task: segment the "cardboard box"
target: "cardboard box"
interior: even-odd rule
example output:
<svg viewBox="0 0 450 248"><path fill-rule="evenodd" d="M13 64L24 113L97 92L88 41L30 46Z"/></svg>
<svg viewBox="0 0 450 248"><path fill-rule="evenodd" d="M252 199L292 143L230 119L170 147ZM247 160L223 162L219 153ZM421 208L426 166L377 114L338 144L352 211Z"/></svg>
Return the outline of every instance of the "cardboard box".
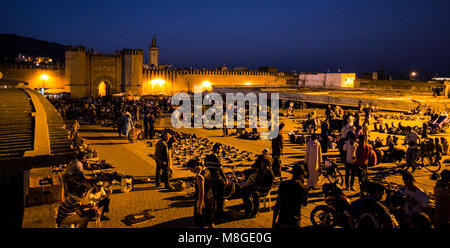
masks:
<svg viewBox="0 0 450 248"><path fill-rule="evenodd" d="M27 196L27 206L34 206L59 202L63 201L64 197L64 186L61 179L58 175L54 175L47 177L30 177L30 184Z"/></svg>

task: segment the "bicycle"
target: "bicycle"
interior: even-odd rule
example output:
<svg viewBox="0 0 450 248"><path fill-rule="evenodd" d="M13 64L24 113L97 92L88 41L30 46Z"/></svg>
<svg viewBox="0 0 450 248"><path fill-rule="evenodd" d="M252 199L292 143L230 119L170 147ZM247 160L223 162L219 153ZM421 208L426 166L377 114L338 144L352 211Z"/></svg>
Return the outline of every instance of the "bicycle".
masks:
<svg viewBox="0 0 450 248"><path fill-rule="evenodd" d="M429 151L424 147L426 146L421 145L421 149L417 148L409 147L408 150L410 150L410 153L413 153L411 161L407 160L405 165L400 165L400 169L404 170L403 171L412 173L413 172L417 169L421 169L422 167L433 173L438 172L441 168L440 156L436 154L433 153L433 151Z"/></svg>
<svg viewBox="0 0 450 248"><path fill-rule="evenodd" d="M326 178L327 179L329 183L336 184L340 186L342 186L344 182L344 178L342 174L338 169L338 167L335 161L333 160L325 160L324 165L320 167L319 168L318 172L319 176L323 176L322 181Z"/></svg>

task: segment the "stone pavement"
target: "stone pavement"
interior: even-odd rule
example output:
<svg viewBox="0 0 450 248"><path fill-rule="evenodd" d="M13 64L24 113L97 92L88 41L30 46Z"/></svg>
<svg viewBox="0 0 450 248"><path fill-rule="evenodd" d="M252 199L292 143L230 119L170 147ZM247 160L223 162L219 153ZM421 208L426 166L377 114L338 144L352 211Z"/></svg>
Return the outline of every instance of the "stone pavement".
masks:
<svg viewBox="0 0 450 248"><path fill-rule="evenodd" d="M195 227L193 220L193 203L192 194L193 188L181 192L169 191L162 188L156 188L154 183L155 163L152 157L155 148L145 141L141 141L137 143L130 143L126 140L118 137L117 132L111 128L82 124L80 134L93 149L97 150L100 158L105 160L113 165L114 169L124 174L131 175L135 178L134 189L128 193L115 193L110 196L111 200L109 216L112 220L101 222L99 226L94 222L89 222L89 227L115 228L138 227L154 227L158 228L173 227ZM243 219L242 199L231 199L226 204L227 218L217 220L217 228L252 228L271 227L273 212L263 209L256 219ZM238 139L234 137L222 137L222 130L217 130L193 129L181 129L182 132L194 133L202 137L206 137L215 142L219 142L252 152L254 154L260 154L265 147L270 149L271 143L267 140L258 141ZM23 227L29 228L54 227L53 210L56 205L52 204L26 208ZM282 163L287 165L302 162L305 148L298 145L290 144L287 139ZM310 191L308 206L302 209L302 226L311 226L309 215L314 206L323 204L323 196L319 190ZM401 177L393 164L380 164L369 170L369 176L379 172L387 175L386 180L402 184ZM127 215L138 213L149 208L155 218L148 222L129 227L122 221ZM419 186L431 194L435 181L430 180L431 173L423 169L413 173ZM174 165L173 180L194 176L191 172L180 165ZM285 117L280 117L281 121L287 124L285 129L286 133L290 130L294 130L299 124ZM156 128L170 127L170 118L158 119ZM353 200L357 199L359 193L352 191L344 191ZM334 149L325 155L337 156L338 150ZM306 114L308 110L296 110L296 114ZM283 171L281 175L285 178L290 178L290 174ZM276 189L272 196L272 207L276 199ZM322 184L326 181L319 181L318 188ZM403 120L402 124L409 125ZM341 171L344 175L344 170L340 167ZM319 111L323 116L323 111ZM355 184L357 187L357 178ZM372 133L378 135L383 134Z"/></svg>

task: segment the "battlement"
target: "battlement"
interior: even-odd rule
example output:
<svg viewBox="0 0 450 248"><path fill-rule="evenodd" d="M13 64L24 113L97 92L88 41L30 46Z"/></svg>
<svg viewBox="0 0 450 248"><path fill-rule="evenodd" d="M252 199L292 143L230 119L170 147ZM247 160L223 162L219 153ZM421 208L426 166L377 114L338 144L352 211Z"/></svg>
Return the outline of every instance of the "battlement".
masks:
<svg viewBox="0 0 450 248"><path fill-rule="evenodd" d="M122 51L121 49L121 54L125 54L138 55L143 55L143 50L141 49L123 49Z"/></svg>
<svg viewBox="0 0 450 248"><path fill-rule="evenodd" d="M0 68L5 69L40 69L59 70L64 70L65 68L65 63L55 62L51 64L43 64L37 65L33 63L10 63L0 64Z"/></svg>
<svg viewBox="0 0 450 248"><path fill-rule="evenodd" d="M84 46L78 45L80 46L67 46L65 47L65 51L80 52L86 52L86 48Z"/></svg>
<svg viewBox="0 0 450 248"><path fill-rule="evenodd" d="M253 71L249 70L243 71L225 70L213 69L215 70L205 69L168 69L144 68L143 71L144 74L165 73L173 73L181 75L248 75L271 76L284 76L284 72L277 72L275 73L269 72Z"/></svg>

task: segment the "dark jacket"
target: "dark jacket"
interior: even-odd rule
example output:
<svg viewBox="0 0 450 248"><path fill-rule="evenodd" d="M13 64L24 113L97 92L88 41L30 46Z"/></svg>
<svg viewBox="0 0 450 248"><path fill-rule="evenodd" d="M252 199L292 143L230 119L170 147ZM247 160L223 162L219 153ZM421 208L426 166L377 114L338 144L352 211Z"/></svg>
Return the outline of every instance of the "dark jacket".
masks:
<svg viewBox="0 0 450 248"><path fill-rule="evenodd" d="M276 138L272 139L272 156L280 156L282 152L284 143L283 136L280 132L279 134Z"/></svg>
<svg viewBox="0 0 450 248"><path fill-rule="evenodd" d="M220 159L215 153L211 153L205 157L205 167L210 171L212 179L215 180L224 180L223 176L222 175L222 168Z"/></svg>
<svg viewBox="0 0 450 248"><path fill-rule="evenodd" d="M303 184L298 180L291 180L287 181L282 181L279 186L278 193L277 205L279 205L280 210L279 215L278 224L291 225L296 223L300 223L301 217L301 205L306 206L308 193Z"/></svg>
<svg viewBox="0 0 450 248"><path fill-rule="evenodd" d="M161 164L166 163L170 166L170 156L169 149L167 144L164 140L160 140L156 143L155 148L155 152L154 157L156 162Z"/></svg>

